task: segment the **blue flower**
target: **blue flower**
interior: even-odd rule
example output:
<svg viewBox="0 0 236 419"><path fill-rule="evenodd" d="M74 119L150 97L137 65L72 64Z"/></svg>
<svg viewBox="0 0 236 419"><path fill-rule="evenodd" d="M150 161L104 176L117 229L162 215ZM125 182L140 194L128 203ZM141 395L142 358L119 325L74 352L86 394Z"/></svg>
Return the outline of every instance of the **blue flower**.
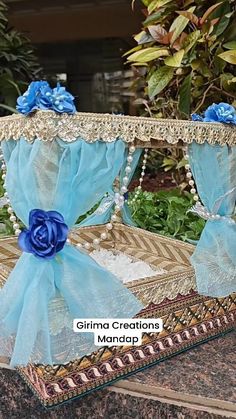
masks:
<svg viewBox="0 0 236 419"><path fill-rule="evenodd" d="M206 109L204 116L204 122L218 122L230 124L236 124L236 111L234 107L233 106L226 103L221 103L217 104L213 104Z"/></svg>
<svg viewBox="0 0 236 419"><path fill-rule="evenodd" d="M234 107L233 106L226 103L220 103L218 104L213 104L207 108L205 112L204 113L204 117L198 114L192 114L191 116L193 121L214 122L233 124L236 124L236 111Z"/></svg>
<svg viewBox="0 0 236 419"><path fill-rule="evenodd" d="M61 87L59 83L58 83L56 88L53 89L52 94L52 109L57 112L60 113L67 113L71 114L75 113L76 109L74 103L74 98L70 93L66 91L65 87Z"/></svg>
<svg viewBox="0 0 236 419"><path fill-rule="evenodd" d="M27 115L34 111L38 109L43 109L40 104L40 97L42 96L42 92L49 91L51 90L49 84L45 81L38 81L36 82L32 82L29 86L27 90L22 96L18 97L17 101L17 105L16 107L18 111L26 115Z"/></svg>
<svg viewBox="0 0 236 419"><path fill-rule="evenodd" d="M59 113L67 113L72 114L76 112L76 109L74 103L74 97L70 93L66 91L65 87L61 87L59 83L56 88L52 89L46 81L39 81L35 82L32 82L25 93L17 99L17 105L16 107L18 111L26 115L30 114L36 110L53 110Z"/></svg>
<svg viewBox="0 0 236 419"><path fill-rule="evenodd" d="M39 92L37 95L36 101L37 109L46 110L47 110L51 109L52 105L52 90L48 83L46 82L42 82Z"/></svg>
<svg viewBox="0 0 236 419"><path fill-rule="evenodd" d="M195 113L191 115L192 121L203 121L203 119L201 115Z"/></svg>
<svg viewBox="0 0 236 419"><path fill-rule="evenodd" d="M38 209L32 209L29 215L29 228L22 231L18 239L18 243L20 247L24 252L31 253L40 258L49 259L53 258L55 254L62 250L66 242L68 234L68 227L65 223L64 218L58 211L45 211Z"/></svg>

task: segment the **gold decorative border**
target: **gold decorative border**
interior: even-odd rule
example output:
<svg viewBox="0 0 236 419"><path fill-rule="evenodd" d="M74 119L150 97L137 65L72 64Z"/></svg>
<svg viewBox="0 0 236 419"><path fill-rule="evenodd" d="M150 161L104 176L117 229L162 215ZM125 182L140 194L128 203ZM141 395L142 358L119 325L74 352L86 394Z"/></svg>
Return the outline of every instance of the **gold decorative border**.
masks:
<svg viewBox="0 0 236 419"><path fill-rule="evenodd" d="M39 367L30 364L24 368L19 368L18 371L22 377L30 387L43 405L47 407L62 403L73 398L84 395L88 392L95 390L101 386L111 384L112 381L123 378L128 375L155 363L162 361L215 337L222 333L232 330L235 324L235 310L221 316L217 316L213 319L206 320L195 325L188 327L183 330L170 335L163 339L153 338L149 337L148 341L138 348L129 348L126 352L116 353L110 359L106 359L91 366L89 365L82 370L76 369L73 371L67 370L61 372L59 367L57 374L51 375L49 371L49 376L45 375Z"/></svg>
<svg viewBox="0 0 236 419"><path fill-rule="evenodd" d="M179 142L190 143L195 141L201 144L206 141L211 144L219 143L221 145L236 145L236 127L230 125L218 123L202 123L204 122L164 119L106 114L84 113L77 113L73 115L63 114L57 114L52 111L36 111L32 116L26 116L15 114L0 119L0 141L12 139L17 140L22 137L31 143L37 138L43 141L52 141L57 138L69 143L81 139L91 143L100 140L107 142L112 142L120 138L125 142L130 143L136 141L136 144L141 147L158 147L158 143L178 144Z"/></svg>

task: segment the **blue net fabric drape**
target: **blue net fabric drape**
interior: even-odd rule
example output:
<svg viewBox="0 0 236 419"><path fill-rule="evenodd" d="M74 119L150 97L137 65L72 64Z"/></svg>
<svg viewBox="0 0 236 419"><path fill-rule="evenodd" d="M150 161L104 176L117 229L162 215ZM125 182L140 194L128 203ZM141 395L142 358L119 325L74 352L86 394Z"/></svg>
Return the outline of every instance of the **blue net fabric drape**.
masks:
<svg viewBox="0 0 236 419"><path fill-rule="evenodd" d="M141 304L121 283L117 278L102 268L88 255L81 252L68 244L52 260L38 259L33 254L23 253L0 293L0 355L11 356L11 365L26 365L27 363L60 364L90 353L97 349L93 343L93 336L89 333L74 333L72 329L72 318L113 318L132 317L142 308ZM27 227L29 211L33 209L56 210L62 214L68 226L72 227L79 216L85 213L99 201L110 187L111 180L117 176L123 163L124 144L121 140L112 143L96 142L90 145L81 139L71 144L59 140L44 142L37 140L32 144L27 143L23 138L18 141L4 141L2 146L7 166L6 185L11 202L16 214Z"/></svg>
<svg viewBox="0 0 236 419"><path fill-rule="evenodd" d="M197 285L199 293L215 297L221 297L226 296L236 291L236 226L231 217L235 212L236 192L236 147L223 146L217 145L212 146L207 143L202 144L192 143L189 147L190 163L201 201L209 213L214 215L227 216L226 219L222 218L212 220L208 220L206 224L191 260L196 272Z"/></svg>
<svg viewBox="0 0 236 419"><path fill-rule="evenodd" d="M115 203L115 192L113 187L113 183L114 179L110 178L110 185L108 191L108 196L104 197L101 202L99 206L94 213L89 216L78 225L83 226L98 225L107 223L111 218L114 209ZM131 165L131 172L127 176L129 180L127 187L131 181L139 161L142 149L136 149L132 156L133 158ZM121 209L121 214L123 222L128 225L135 225L132 219L129 208L126 201ZM128 148L123 149L123 163L120 167L120 173L119 177L120 181L120 185L122 185L122 180L125 175L125 170L127 163Z"/></svg>

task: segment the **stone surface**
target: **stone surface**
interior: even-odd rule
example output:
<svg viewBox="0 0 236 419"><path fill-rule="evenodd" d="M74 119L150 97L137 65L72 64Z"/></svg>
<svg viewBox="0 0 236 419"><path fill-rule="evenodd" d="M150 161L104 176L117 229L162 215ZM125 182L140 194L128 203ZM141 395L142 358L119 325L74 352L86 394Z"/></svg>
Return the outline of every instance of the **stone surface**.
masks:
<svg viewBox="0 0 236 419"><path fill-rule="evenodd" d="M190 394L232 402L236 404L236 330L223 336L210 341L204 344L161 363L159 365L149 368L126 379L130 382L170 389L181 393Z"/></svg>
<svg viewBox="0 0 236 419"><path fill-rule="evenodd" d="M143 398L141 394L139 396L119 393L106 389L92 393L82 398L46 411L32 392L16 372L2 369L0 373L0 419L26 418L31 419L57 418L108 419L127 419L131 418L140 419L221 419L227 416L196 410L188 407L178 406L171 402L164 403L152 398ZM235 348L236 344L236 331L205 344L148 369L120 382L114 387L118 392L122 382L132 386L134 382L144 386L161 387L165 389L171 389L183 393L207 397L236 403L236 379L234 371L236 358Z"/></svg>

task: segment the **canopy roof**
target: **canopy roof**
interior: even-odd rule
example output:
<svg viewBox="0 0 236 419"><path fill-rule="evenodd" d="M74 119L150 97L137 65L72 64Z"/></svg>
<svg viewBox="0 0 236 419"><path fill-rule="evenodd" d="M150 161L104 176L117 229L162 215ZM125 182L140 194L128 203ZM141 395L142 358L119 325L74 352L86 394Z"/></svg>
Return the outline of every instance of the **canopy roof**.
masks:
<svg viewBox="0 0 236 419"><path fill-rule="evenodd" d="M71 142L82 139L88 142L94 142L98 140L109 142L115 141L119 138L128 143L134 142L140 147L159 147L162 143L176 145L179 143L190 143L195 140L198 144L206 141L211 144L217 143L221 145L236 145L236 126L218 123L209 123L181 120L163 119L105 114L83 113L77 113L73 115L63 114L58 114L52 111L37 111L30 116L26 116L17 114L0 118L0 140L18 139L24 137L27 141L32 142L37 138L43 141L53 141L56 137L67 142Z"/></svg>

